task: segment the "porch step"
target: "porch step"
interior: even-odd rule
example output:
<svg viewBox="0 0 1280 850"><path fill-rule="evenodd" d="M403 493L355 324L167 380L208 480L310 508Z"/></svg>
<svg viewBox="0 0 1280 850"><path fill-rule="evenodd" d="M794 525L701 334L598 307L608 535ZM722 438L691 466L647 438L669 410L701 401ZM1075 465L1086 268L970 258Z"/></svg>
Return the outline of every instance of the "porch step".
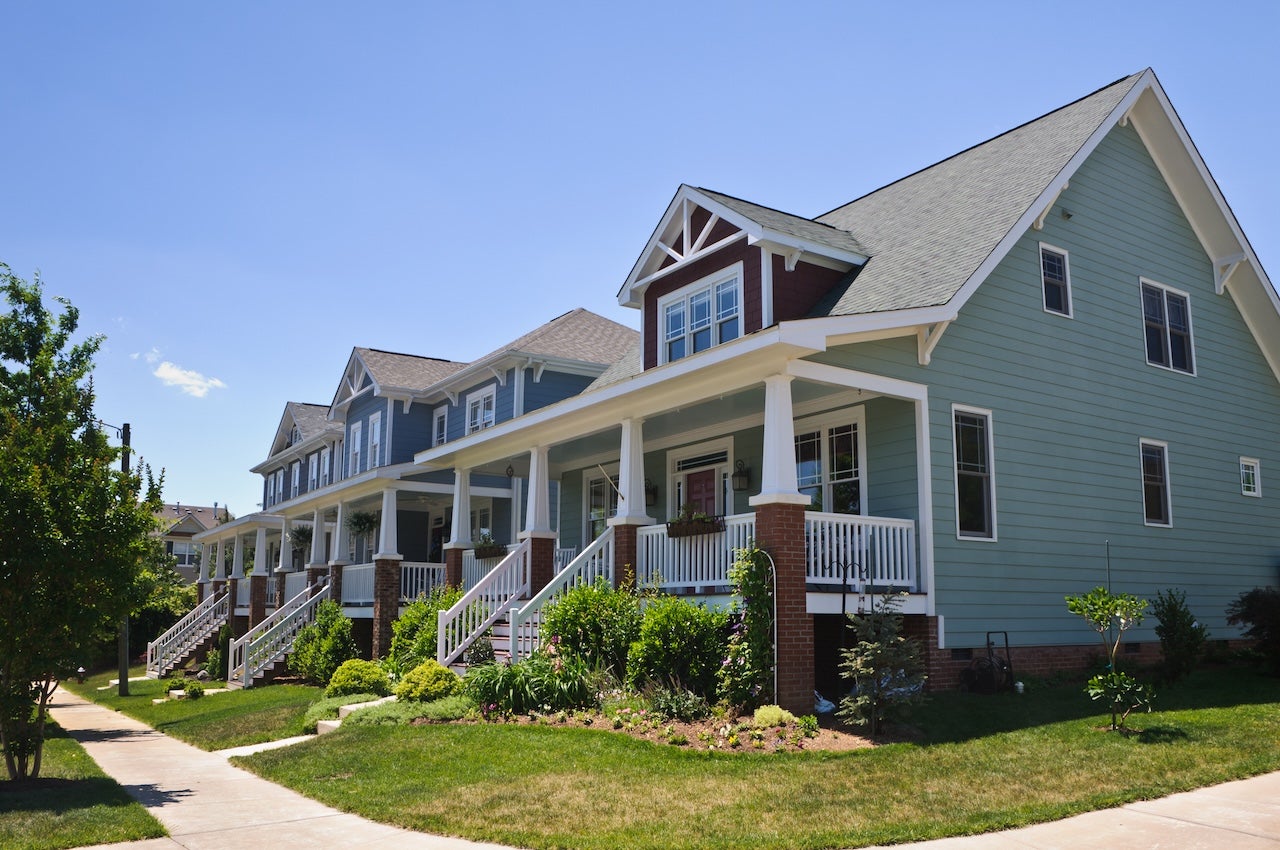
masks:
<svg viewBox="0 0 1280 850"><path fill-rule="evenodd" d="M357 703L339 707L338 711L339 717L333 720L322 720L317 722L317 735L327 734L337 730L341 725L343 720L352 713L360 709L395 701L396 696L390 696L362 703Z"/></svg>

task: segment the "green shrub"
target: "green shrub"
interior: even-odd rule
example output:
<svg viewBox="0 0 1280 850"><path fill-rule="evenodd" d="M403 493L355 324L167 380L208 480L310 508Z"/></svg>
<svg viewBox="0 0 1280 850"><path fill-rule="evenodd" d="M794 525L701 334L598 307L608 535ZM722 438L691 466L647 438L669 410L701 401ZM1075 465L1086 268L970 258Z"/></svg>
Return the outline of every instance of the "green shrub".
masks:
<svg viewBox="0 0 1280 850"><path fill-rule="evenodd" d="M878 734L884 721L895 715L903 713L923 698L923 686L926 679L919 641L901 635L902 617L898 609L907 595L903 593L874 600L869 611L848 615L848 626L854 632L856 644L842 652L840 667L843 678L851 684L853 690L841 700L838 715L854 724L868 726L872 735Z"/></svg>
<svg viewBox="0 0 1280 850"><path fill-rule="evenodd" d="M768 555L753 544L737 551L729 576L734 596L742 600L740 610L735 611L730 620L730 632L725 658L718 672L720 698L730 705L744 710L775 698L772 692L773 646L772 573Z"/></svg>
<svg viewBox="0 0 1280 850"><path fill-rule="evenodd" d="M469 645L464 652L463 657L464 663L469 667L496 662L496 655L493 643L492 630L488 630Z"/></svg>
<svg viewBox="0 0 1280 850"><path fill-rule="evenodd" d="M350 659L342 663L333 674L325 691L326 697L337 697L360 693L371 693L381 697L391 694L391 684L386 672L375 662L356 659Z"/></svg>
<svg viewBox="0 0 1280 850"><path fill-rule="evenodd" d="M475 701L484 716L525 714L537 711L553 711L594 706L596 692L592 689L590 671L585 662L572 653L559 653L553 643L529 658L515 664L490 664L470 669L464 681L465 692Z"/></svg>
<svg viewBox="0 0 1280 850"><path fill-rule="evenodd" d="M342 706L377 700L380 696L370 693L358 693L338 697L324 698L311 705L304 716L303 730L305 734L315 734L318 721L336 719L338 715L338 709Z"/></svg>
<svg viewBox="0 0 1280 850"><path fill-rule="evenodd" d="M431 702L451 695L461 688L461 680L459 676L433 659L421 663L407 674L395 688L396 699L422 702Z"/></svg>
<svg viewBox="0 0 1280 850"><path fill-rule="evenodd" d="M1198 623L1186 604L1185 594L1182 590L1171 589L1167 591L1158 591L1152 612L1159 622L1155 629L1162 648L1164 677L1171 683L1191 673L1204 650L1208 634L1207 628Z"/></svg>
<svg viewBox="0 0 1280 850"><path fill-rule="evenodd" d="M461 719L474 710L474 703L464 695L457 694L436 701L423 703L409 702L390 702L355 711L342 721L344 726L408 725L416 720L424 719L435 722L446 722Z"/></svg>
<svg viewBox="0 0 1280 850"><path fill-rule="evenodd" d="M797 722L795 715L789 711L775 704L759 706L754 712L752 725L756 728L777 728L784 727Z"/></svg>
<svg viewBox="0 0 1280 850"><path fill-rule="evenodd" d="M1253 589L1242 593L1226 608L1227 622L1232 625L1246 626L1242 633L1247 637L1256 641L1256 649L1263 659L1268 669L1274 674L1280 674L1280 590L1268 587Z"/></svg>
<svg viewBox="0 0 1280 850"><path fill-rule="evenodd" d="M184 683L183 690L186 698L193 700L198 699L204 696L205 692L203 684L195 680Z"/></svg>
<svg viewBox="0 0 1280 850"><path fill-rule="evenodd" d="M561 648L575 652L591 666L605 668L617 677L625 676L627 657L631 644L638 638L641 616L637 597L628 591L615 589L602 577L589 585L582 584L572 587L556 598L545 608L542 617L541 634L544 642L558 636Z"/></svg>
<svg viewBox="0 0 1280 850"><path fill-rule="evenodd" d="M202 669L209 675L210 679L219 680L225 680L228 676L228 669L224 654L221 650L215 648L209 651Z"/></svg>
<svg viewBox="0 0 1280 850"><path fill-rule="evenodd" d="M669 721L692 722L707 718L712 712L706 699L689 691L681 689L658 687L649 694L649 704L652 711L662 718Z"/></svg>
<svg viewBox="0 0 1280 850"><path fill-rule="evenodd" d="M438 615L453 606L463 595L463 589L441 585L434 588L429 595L421 596L405 608L401 616L394 621L392 626L393 634L387 661L389 669L398 675L402 675L428 659L435 659L437 654Z"/></svg>
<svg viewBox="0 0 1280 850"><path fill-rule="evenodd" d="M328 683L339 666L345 661L357 658L358 652L352 633L352 623L342 612L340 604L332 600L324 600L317 607L315 620L300 630L288 661L288 667L294 673L318 685L324 685Z"/></svg>
<svg viewBox="0 0 1280 850"><path fill-rule="evenodd" d="M639 689L651 683L678 689L686 689L705 698L714 698L717 673L725 656L726 644L724 634L728 618L726 613L669 596L663 596L652 601L644 610L639 636L630 649L627 665L627 680L631 686Z"/></svg>
<svg viewBox="0 0 1280 850"><path fill-rule="evenodd" d="M416 708L417 717L423 719L435 722L448 722L464 718L475 710L475 703L467 695L460 693L456 693L434 701L422 703L408 703Z"/></svg>

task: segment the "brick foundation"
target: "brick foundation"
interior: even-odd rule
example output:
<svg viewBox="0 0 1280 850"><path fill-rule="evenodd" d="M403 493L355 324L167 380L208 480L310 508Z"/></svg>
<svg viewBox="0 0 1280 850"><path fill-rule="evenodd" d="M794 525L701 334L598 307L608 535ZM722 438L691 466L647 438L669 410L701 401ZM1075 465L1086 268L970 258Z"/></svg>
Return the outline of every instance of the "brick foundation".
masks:
<svg viewBox="0 0 1280 850"><path fill-rule="evenodd" d="M777 704L797 714L812 714L814 702L814 634L813 619L807 610L807 598L805 586L806 562L804 544L804 509L802 505L780 504L766 504L757 506L755 514L757 544L773 557L776 574L775 596L777 611Z"/></svg>
<svg viewBox="0 0 1280 850"><path fill-rule="evenodd" d="M248 627L252 628L266 619L268 588L268 579L266 575L259 575L255 574L248 578L250 585L250 594L248 620Z"/></svg>
<svg viewBox="0 0 1280 850"><path fill-rule="evenodd" d="M329 569L327 565L319 565L311 564L306 569L308 586L314 586L318 585L323 577L327 577L329 573Z"/></svg>
<svg viewBox="0 0 1280 850"><path fill-rule="evenodd" d="M328 569L330 592L330 598L340 604L342 600L342 588L343 564L339 563L330 564Z"/></svg>
<svg viewBox="0 0 1280 850"><path fill-rule="evenodd" d="M232 629L233 638L238 638L242 636L247 628L247 619L237 616L239 585L245 579L230 578L227 583L229 595L229 606L231 613L230 622Z"/></svg>
<svg viewBox="0 0 1280 850"><path fill-rule="evenodd" d="M282 572L275 572L275 586L274 590L275 598L275 606L278 610L287 601L286 597L286 573Z"/></svg>
<svg viewBox="0 0 1280 850"><path fill-rule="evenodd" d="M211 594L215 597L222 593L226 586L226 582L221 580L214 580L211 584L212 589Z"/></svg>
<svg viewBox="0 0 1280 850"><path fill-rule="evenodd" d="M374 602L372 630L372 656L375 660L389 655L393 632L392 625L399 615L401 583L401 565L398 559L379 559L374 561Z"/></svg>
<svg viewBox="0 0 1280 850"><path fill-rule="evenodd" d="M449 587L456 588L461 587L463 582L462 575L462 562L464 550L459 548L446 549L445 555L446 573L446 583Z"/></svg>
<svg viewBox="0 0 1280 850"><path fill-rule="evenodd" d="M637 548L638 526L627 524L614 526L614 563L615 567L614 580L615 588L635 589L635 565L637 561Z"/></svg>
<svg viewBox="0 0 1280 850"><path fill-rule="evenodd" d="M539 592L549 584L556 574L555 561L555 548L556 540L551 537L531 537L529 541L530 545L530 591L531 595Z"/></svg>

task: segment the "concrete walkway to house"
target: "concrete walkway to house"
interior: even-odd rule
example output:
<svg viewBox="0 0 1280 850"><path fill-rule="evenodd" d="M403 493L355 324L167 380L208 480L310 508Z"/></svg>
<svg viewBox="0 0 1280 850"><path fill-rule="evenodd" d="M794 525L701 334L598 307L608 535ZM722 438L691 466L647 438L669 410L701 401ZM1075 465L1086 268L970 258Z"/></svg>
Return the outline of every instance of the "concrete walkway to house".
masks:
<svg viewBox="0 0 1280 850"><path fill-rule="evenodd" d="M503 850L499 846L402 830L337 811L228 764L227 755L260 748L208 753L171 738L135 720L59 689L51 705L55 721L83 746L102 769L119 782L169 830L171 837L103 846L97 850L176 850L238 850L242 848L367 848L371 850ZM1280 772L1005 832L904 845L917 850L1075 850L1081 847L1123 847L1135 850L1174 848L1181 850L1280 850Z"/></svg>

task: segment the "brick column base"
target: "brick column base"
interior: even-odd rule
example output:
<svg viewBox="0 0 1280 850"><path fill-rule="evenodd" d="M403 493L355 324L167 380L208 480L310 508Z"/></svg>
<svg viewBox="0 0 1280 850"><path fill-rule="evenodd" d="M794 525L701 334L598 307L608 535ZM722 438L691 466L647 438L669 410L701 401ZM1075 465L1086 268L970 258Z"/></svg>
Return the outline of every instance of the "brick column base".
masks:
<svg viewBox="0 0 1280 850"><path fill-rule="evenodd" d="M638 526L627 524L613 525L614 539L614 587L618 589L634 589L636 584L637 542Z"/></svg>
<svg viewBox="0 0 1280 850"><path fill-rule="evenodd" d="M229 594L229 608L231 615L228 621L232 629L233 638L238 638L242 636L244 632L242 626L246 625L244 619L236 616L236 610L238 606L238 591L240 582L245 579L230 578L227 583Z"/></svg>
<svg viewBox="0 0 1280 850"><path fill-rule="evenodd" d="M328 566L330 593L330 598L340 604L342 599L342 586L343 564L339 563L335 563Z"/></svg>
<svg viewBox="0 0 1280 850"><path fill-rule="evenodd" d="M286 574L278 571L275 575L275 606L278 610L284 603L288 601L285 597L286 591Z"/></svg>
<svg viewBox="0 0 1280 850"><path fill-rule="evenodd" d="M372 655L374 660L385 657L389 654L393 630L392 625L399 615L401 583L401 564L399 559L379 559L374 561L374 601L372 631Z"/></svg>
<svg viewBox="0 0 1280 850"><path fill-rule="evenodd" d="M814 632L812 615L808 614L805 584L806 564L804 537L804 506L774 503L757 506L755 513L757 543L772 556L776 572L775 596L777 615L777 704L798 715L812 714L814 709Z"/></svg>
<svg viewBox="0 0 1280 850"><path fill-rule="evenodd" d="M226 588L226 582L221 580L215 580L211 583L212 591L212 595L216 597Z"/></svg>
<svg viewBox="0 0 1280 850"><path fill-rule="evenodd" d="M445 581L447 586L459 589L463 585L462 566L463 554L465 550L458 548L452 548L445 551L446 576Z"/></svg>
<svg viewBox="0 0 1280 850"><path fill-rule="evenodd" d="M307 582L308 586L316 586L320 581L321 577L326 577L329 573L328 565L319 565L313 564L307 566Z"/></svg>
<svg viewBox="0 0 1280 850"><path fill-rule="evenodd" d="M207 597L206 591L208 586L206 583L197 583L197 604L202 603Z"/></svg>
<svg viewBox="0 0 1280 850"><path fill-rule="evenodd" d="M530 594L536 594L548 585L556 574L555 562L556 539L552 537L531 537L530 541Z"/></svg>
<svg viewBox="0 0 1280 850"><path fill-rule="evenodd" d="M250 586L250 594L248 620L248 627L251 629L266 619L268 587L268 576L253 574L248 579Z"/></svg>

